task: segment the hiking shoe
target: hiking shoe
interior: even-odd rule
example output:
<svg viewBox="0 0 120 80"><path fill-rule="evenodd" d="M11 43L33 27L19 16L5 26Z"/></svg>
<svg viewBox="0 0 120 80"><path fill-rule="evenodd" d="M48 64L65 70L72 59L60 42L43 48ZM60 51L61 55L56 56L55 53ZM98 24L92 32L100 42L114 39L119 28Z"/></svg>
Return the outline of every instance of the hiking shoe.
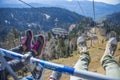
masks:
<svg viewBox="0 0 120 80"><path fill-rule="evenodd" d="M84 37L79 37L77 40L77 45L80 52L81 53L83 53L88 52L87 48L86 41Z"/></svg>
<svg viewBox="0 0 120 80"><path fill-rule="evenodd" d="M38 66L36 67L35 67L33 71L35 75L36 76L34 76L36 80L40 79L41 80L43 73L44 69L42 67Z"/></svg>
<svg viewBox="0 0 120 80"><path fill-rule="evenodd" d="M106 45L106 47L103 57L101 59L101 63L103 59L106 55L108 55L113 56L117 47L117 39L115 37L111 37L113 38L110 38Z"/></svg>
<svg viewBox="0 0 120 80"><path fill-rule="evenodd" d="M60 80L60 79L62 75L62 73L55 71L53 71L48 80Z"/></svg>
<svg viewBox="0 0 120 80"><path fill-rule="evenodd" d="M26 50L24 51L28 51L31 50L32 40L33 34L32 36L32 31L30 29L26 31L25 34L25 35L21 43L23 46L26 46Z"/></svg>
<svg viewBox="0 0 120 80"><path fill-rule="evenodd" d="M35 53L35 57L36 56L40 55L44 44L44 37L41 35L40 34L37 38L37 40L35 44L33 45L32 49Z"/></svg>

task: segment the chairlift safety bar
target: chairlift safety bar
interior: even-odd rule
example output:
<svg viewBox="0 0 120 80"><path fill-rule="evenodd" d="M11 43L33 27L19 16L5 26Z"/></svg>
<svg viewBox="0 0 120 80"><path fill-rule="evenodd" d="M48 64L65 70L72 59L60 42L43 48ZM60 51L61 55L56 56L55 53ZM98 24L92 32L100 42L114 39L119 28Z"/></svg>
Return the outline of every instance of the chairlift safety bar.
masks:
<svg viewBox="0 0 120 80"><path fill-rule="evenodd" d="M47 69L60 72L66 74L74 76L83 78L91 80L119 80L114 78L113 78L105 76L105 75L100 74L92 72L81 70L76 70L76 69L71 67L58 64L50 62L43 60L38 59L33 57L31 57L30 60L30 64L37 66L41 66ZM5 56L16 59L21 60L23 59L24 55L14 52L0 48L0 55L1 53L4 57Z"/></svg>

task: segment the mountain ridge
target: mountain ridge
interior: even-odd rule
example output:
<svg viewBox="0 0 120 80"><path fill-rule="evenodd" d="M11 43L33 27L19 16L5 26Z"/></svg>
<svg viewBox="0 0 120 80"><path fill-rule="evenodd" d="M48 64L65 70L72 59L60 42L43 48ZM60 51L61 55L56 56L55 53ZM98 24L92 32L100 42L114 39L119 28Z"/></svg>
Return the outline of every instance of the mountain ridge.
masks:
<svg viewBox="0 0 120 80"><path fill-rule="evenodd" d="M58 3L56 1L51 3L54 3L52 4L49 2L43 3L45 4L41 3L42 4L36 3L28 3L34 7L57 7L67 9L74 12L78 13L78 14L90 17L93 17L93 6L91 1L80 1L78 5L78 2L76 1L68 1L70 2L66 1L60 1L59 4L55 4ZM108 4L101 2L95 2L95 9L96 19L98 19L102 17L103 16L114 13L115 12L119 12L120 10L120 4L112 5L114 4ZM17 4L16 7L20 8L21 8L25 7L30 8L30 7L24 4L20 4L20 6L18 5ZM83 10L83 12L81 9L79 5L79 4L80 4ZM11 8L13 7L13 9L15 7L13 4L13 6L11 4ZM0 5L1 8L2 6L3 5ZM10 7L9 5L6 6L7 7L7 6ZM4 7L5 7L5 5L3 6Z"/></svg>

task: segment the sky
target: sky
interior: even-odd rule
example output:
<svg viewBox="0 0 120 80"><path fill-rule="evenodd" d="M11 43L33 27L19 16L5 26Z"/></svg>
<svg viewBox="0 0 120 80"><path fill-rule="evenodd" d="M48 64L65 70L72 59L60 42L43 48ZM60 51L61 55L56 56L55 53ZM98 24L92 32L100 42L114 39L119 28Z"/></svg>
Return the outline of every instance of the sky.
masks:
<svg viewBox="0 0 120 80"><path fill-rule="evenodd" d="M28 3L45 3L46 1L51 3L51 5L53 1L57 1L59 4L59 1L75 1L73 0L22 0ZM22 3L18 0L0 0L0 4L4 3L5 4L18 4ZM110 4L116 4L120 3L120 0L94 0L94 1L98 2L102 2ZM78 0L80 1L93 1L93 0ZM79 1L77 0L75 0L77 1Z"/></svg>
<svg viewBox="0 0 120 80"><path fill-rule="evenodd" d="M110 4L119 4L120 2L120 0L93 0L97 2L102 2ZM84 0L75 0L78 1L86 1ZM94 1L92 0L85 0L88 1ZM74 1L72 0L66 0L69 1Z"/></svg>

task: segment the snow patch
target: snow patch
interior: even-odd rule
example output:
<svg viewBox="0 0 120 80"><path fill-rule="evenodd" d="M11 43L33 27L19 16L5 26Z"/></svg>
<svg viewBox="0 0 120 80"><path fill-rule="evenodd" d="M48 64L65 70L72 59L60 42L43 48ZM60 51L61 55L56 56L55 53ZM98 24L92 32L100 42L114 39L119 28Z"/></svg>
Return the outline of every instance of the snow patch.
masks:
<svg viewBox="0 0 120 80"><path fill-rule="evenodd" d="M44 14L44 16L46 17L47 21L51 16L47 14Z"/></svg>
<svg viewBox="0 0 120 80"><path fill-rule="evenodd" d="M30 28L35 27L33 28L40 27L40 25L36 23L27 23L27 26Z"/></svg>
<svg viewBox="0 0 120 80"><path fill-rule="evenodd" d="M14 16L11 12L11 17L14 18Z"/></svg>
<svg viewBox="0 0 120 80"><path fill-rule="evenodd" d="M8 23L7 19L6 21L5 19L5 23Z"/></svg>
<svg viewBox="0 0 120 80"><path fill-rule="evenodd" d="M7 20L3 21L7 24L9 24L11 23Z"/></svg>

